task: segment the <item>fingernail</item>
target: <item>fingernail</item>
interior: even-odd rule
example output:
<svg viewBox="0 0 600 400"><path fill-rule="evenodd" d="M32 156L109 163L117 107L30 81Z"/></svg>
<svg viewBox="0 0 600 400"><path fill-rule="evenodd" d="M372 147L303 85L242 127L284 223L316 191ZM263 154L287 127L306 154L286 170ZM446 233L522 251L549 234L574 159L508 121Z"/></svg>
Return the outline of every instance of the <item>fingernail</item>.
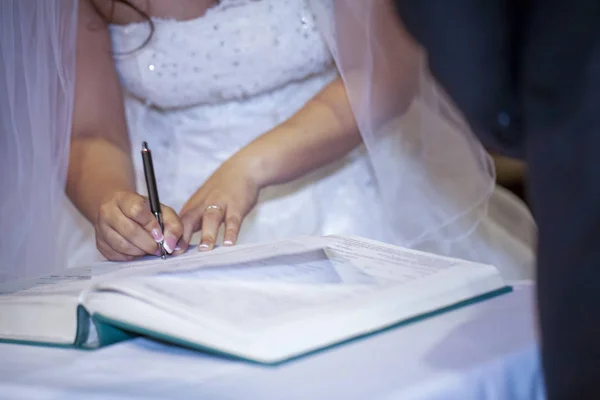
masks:
<svg viewBox="0 0 600 400"><path fill-rule="evenodd" d="M182 237L177 243L175 247L175 251L181 251L185 246L187 249L187 245L185 241L184 241Z"/></svg>
<svg viewBox="0 0 600 400"><path fill-rule="evenodd" d="M151 231L152 238L153 237L156 242L160 242L164 240L164 237L162 233L159 229L156 228Z"/></svg>
<svg viewBox="0 0 600 400"><path fill-rule="evenodd" d="M226 240L222 243L226 246L230 246L233 245L233 242L230 240Z"/></svg>
<svg viewBox="0 0 600 400"><path fill-rule="evenodd" d="M210 245L206 243L203 243L199 244L199 249L200 251L204 251L210 248Z"/></svg>
<svg viewBox="0 0 600 400"><path fill-rule="evenodd" d="M176 246L176 239L170 236L166 238L166 239L163 243L163 245L168 254L172 254L173 252L173 250Z"/></svg>

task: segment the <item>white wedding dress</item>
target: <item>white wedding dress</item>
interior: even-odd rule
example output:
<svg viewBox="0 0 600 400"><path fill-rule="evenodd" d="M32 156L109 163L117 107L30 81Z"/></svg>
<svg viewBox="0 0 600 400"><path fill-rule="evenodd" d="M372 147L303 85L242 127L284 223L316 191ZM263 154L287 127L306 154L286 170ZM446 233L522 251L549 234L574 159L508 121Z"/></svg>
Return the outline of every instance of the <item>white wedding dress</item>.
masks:
<svg viewBox="0 0 600 400"><path fill-rule="evenodd" d="M139 191L146 192L139 151L142 141L147 141L153 153L161 201L178 211L186 201L219 166L247 143L286 120L337 76L335 64L305 0L223 0L199 18L186 21L154 19L155 31L149 43L135 52L151 33L145 22L111 27L116 66L126 93L125 104ZM382 228L384 221L376 186L365 150L360 148L345 158L291 183L263 190L258 205L245 220L239 239L240 243L261 241L297 235L318 235L337 234L356 235L386 241ZM534 225L525 207L507 193L497 191L490 207L490 215L472 235L462 241L468 246L486 246L486 251L508 278L531 277L533 255L528 237L533 237ZM80 246L80 257L72 257L80 264L90 253Z"/></svg>

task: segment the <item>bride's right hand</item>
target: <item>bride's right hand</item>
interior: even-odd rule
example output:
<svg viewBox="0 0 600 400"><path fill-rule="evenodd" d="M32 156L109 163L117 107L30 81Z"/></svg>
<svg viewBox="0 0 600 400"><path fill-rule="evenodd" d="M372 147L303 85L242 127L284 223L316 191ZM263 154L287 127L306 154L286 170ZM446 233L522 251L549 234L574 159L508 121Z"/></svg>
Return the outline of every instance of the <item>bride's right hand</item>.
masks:
<svg viewBox="0 0 600 400"><path fill-rule="evenodd" d="M183 227L177 215L171 207L161 205L164 225L164 236L161 231L160 226L150 209L147 199L134 192L123 191L114 193L101 204L95 223L96 243L98 249L107 259L115 261L125 261L149 254L160 256L159 249L157 243L164 240L164 247L168 254L179 254L185 251L188 245L180 241L183 231Z"/></svg>

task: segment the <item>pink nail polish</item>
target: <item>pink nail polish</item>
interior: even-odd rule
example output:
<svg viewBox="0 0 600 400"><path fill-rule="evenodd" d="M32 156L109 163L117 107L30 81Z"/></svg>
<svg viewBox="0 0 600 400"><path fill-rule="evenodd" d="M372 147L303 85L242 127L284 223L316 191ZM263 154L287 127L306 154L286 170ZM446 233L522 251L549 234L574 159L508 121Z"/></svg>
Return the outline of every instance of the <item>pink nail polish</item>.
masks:
<svg viewBox="0 0 600 400"><path fill-rule="evenodd" d="M164 240L163 245L168 254L172 254L176 246L176 239L172 237L167 237L165 241Z"/></svg>
<svg viewBox="0 0 600 400"><path fill-rule="evenodd" d="M164 237L162 233L159 229L156 228L151 231L152 238L153 237L156 242L160 242L164 240Z"/></svg>

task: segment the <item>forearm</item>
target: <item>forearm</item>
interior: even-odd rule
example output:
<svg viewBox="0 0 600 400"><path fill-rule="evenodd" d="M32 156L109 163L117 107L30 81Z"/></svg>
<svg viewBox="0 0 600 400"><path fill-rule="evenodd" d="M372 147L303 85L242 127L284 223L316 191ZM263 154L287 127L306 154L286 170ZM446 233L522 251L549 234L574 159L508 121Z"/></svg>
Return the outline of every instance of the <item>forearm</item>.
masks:
<svg viewBox="0 0 600 400"><path fill-rule="evenodd" d="M70 199L83 215L91 222L95 221L101 204L112 194L118 191L135 191L135 181L132 162L128 147L124 145L119 145L114 142L102 137L89 136L72 138L67 183L67 193Z"/></svg>
<svg viewBox="0 0 600 400"><path fill-rule="evenodd" d="M361 143L361 138L341 79L337 79L324 89L286 122L258 138L243 149L235 156L236 160L242 159L256 179L261 187L284 183L292 180L341 158Z"/></svg>
<svg viewBox="0 0 600 400"><path fill-rule="evenodd" d="M91 2L87 1L79 1L76 55L76 80L73 104L72 132L71 145L66 191L70 199L88 220L95 222L100 206L109 196L117 191L134 190L135 186L129 139L123 104L123 93L114 63L109 29L106 20L101 17Z"/></svg>

